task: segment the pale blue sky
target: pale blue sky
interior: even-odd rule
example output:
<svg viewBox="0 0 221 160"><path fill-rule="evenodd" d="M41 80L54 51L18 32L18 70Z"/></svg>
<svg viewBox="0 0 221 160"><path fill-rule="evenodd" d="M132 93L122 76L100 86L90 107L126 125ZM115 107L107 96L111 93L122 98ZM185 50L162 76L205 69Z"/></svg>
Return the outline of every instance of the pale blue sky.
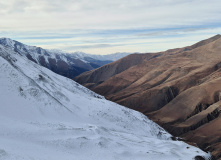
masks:
<svg viewBox="0 0 221 160"><path fill-rule="evenodd" d="M70 52L79 51L95 54L106 54L118 52L154 52L161 51L172 48L181 47L192 44L198 41L221 33L221 0L128 0L114 0L110 1L104 0L31 0L7 0L0 3L0 33L1 37L8 37L22 42L26 44L40 46L47 49L58 49Z"/></svg>

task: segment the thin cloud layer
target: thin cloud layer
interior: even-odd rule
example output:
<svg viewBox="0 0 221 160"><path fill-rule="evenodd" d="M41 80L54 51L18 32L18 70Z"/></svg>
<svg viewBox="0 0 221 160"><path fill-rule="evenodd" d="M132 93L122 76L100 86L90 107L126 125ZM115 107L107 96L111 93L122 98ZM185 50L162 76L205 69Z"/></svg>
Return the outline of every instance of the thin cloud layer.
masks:
<svg viewBox="0 0 221 160"><path fill-rule="evenodd" d="M117 52L117 48L126 52L130 50L137 52L159 51L161 49L173 48L184 45L180 43L174 46L170 45L166 47L156 47L154 51L154 46L150 48L147 43L145 48L142 45L151 39L159 39L163 38L168 40L177 35L181 38L191 36L190 34L194 34L197 38L188 41L193 42L201 37L207 38L212 35L220 33L215 31L220 31L221 21L221 13L220 11L221 1L217 0L212 0L208 1L204 0L162 0L158 1L150 0L146 1L140 0L114 0L110 1L96 0L92 1L88 0L31 0L9 0L0 2L0 17L1 21L0 28L0 32L2 36L16 39L29 44L33 44L51 48L56 48L64 46L61 48L71 52L77 49L92 53L92 49L94 54L101 54L99 49L106 53ZM132 47L136 44L136 48Z"/></svg>

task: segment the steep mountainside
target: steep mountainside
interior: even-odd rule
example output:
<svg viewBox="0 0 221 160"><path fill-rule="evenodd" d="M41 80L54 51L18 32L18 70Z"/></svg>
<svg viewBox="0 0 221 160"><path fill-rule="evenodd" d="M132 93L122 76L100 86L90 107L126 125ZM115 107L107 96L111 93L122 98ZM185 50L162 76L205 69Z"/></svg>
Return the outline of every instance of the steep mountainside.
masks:
<svg viewBox="0 0 221 160"><path fill-rule="evenodd" d="M4 46L0 46L0 98L1 102L0 109L0 159L5 160L71 160L75 159L80 160L89 160L94 159L98 160L129 159L154 159L187 160L208 158L208 154L195 147L191 146L179 141L173 141L170 139L171 135L166 132L156 124L140 113L129 109L109 101L69 79L58 75L43 67L33 62Z"/></svg>
<svg viewBox="0 0 221 160"><path fill-rule="evenodd" d="M70 54L59 51L53 50L46 50L39 47L29 46L28 46L17 41L12 40L8 38L1 38L0 41L0 45L4 46L10 49L15 52L19 53L19 54L27 57L28 59L49 69L56 73L69 78L73 78L78 75L86 71L88 71L102 66L111 62L113 61L108 60L100 60L89 57L82 57L80 58L73 54Z"/></svg>
<svg viewBox="0 0 221 160"><path fill-rule="evenodd" d="M76 77L76 81L88 87L94 91L105 96L107 98L118 103L141 112L149 116L153 120L165 128L171 133L175 135L183 138L187 141L194 142L204 149L210 151L219 158L221 157L221 125L218 125L220 120L221 80L221 35L216 36L187 47L170 50L154 54L150 54L151 58L143 58L138 64L131 65L115 74L110 74L117 62L113 63L104 66L96 70L84 73ZM123 66L124 59L133 63L133 59L128 56L118 62L118 66ZM98 79L106 75L110 75L103 82ZM144 55L136 55L139 56L146 56ZM95 80L95 76L98 80Z"/></svg>
<svg viewBox="0 0 221 160"><path fill-rule="evenodd" d="M97 69L90 71L84 73L79 76L76 77L75 80L86 86L90 88L94 87L98 85L112 77L128 69L129 68L139 64L142 63L143 60L149 60L161 55L163 54L131 54L131 55L109 64ZM104 90L109 90L109 88ZM116 81L118 81L117 79Z"/></svg>

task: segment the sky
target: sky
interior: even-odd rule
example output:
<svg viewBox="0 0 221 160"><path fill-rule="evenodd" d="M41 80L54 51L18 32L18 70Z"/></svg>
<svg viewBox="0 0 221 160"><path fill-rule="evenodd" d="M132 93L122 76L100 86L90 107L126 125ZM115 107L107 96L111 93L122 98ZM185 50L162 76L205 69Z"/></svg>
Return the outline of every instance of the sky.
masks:
<svg viewBox="0 0 221 160"><path fill-rule="evenodd" d="M8 0L0 2L0 37L7 37L19 41L28 45L39 46L45 49L57 49L72 53L76 51L80 51L93 54L107 54L119 52L138 52L145 53L163 51L169 49L186 46L221 33L221 0L110 0L30 0Z"/></svg>

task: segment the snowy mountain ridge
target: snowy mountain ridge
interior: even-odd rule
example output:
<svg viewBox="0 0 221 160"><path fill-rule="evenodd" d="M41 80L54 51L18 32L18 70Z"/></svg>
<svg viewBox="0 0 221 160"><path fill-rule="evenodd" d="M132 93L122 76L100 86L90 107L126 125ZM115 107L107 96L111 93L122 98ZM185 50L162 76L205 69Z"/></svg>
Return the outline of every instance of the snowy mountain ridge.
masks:
<svg viewBox="0 0 221 160"><path fill-rule="evenodd" d="M133 53L121 52L111 54L103 55L99 55L89 54L82 52L79 51L71 53L65 52L61 50L55 49L42 49L41 47L31 46L26 45L19 42L11 39L9 38L0 38L0 44L5 46L20 49L17 51L23 52L27 52L27 50L33 51L33 53L31 53L31 55L36 58L34 60L39 63L38 57L36 57L36 53L46 56L46 57L49 56L53 58L55 58L59 55L65 62L68 62L69 61L68 57L75 58L73 59L78 59L86 63L90 63L90 61L85 60L89 57L97 60L104 61L115 61L128 55ZM35 56L32 55L35 54Z"/></svg>
<svg viewBox="0 0 221 160"><path fill-rule="evenodd" d="M121 160L125 159L150 160L154 158L160 160L170 159L171 160L190 160L197 156L208 158L210 155L195 147L191 146L179 141L172 141L169 134L156 124L151 121L141 113L131 110L112 102L108 101L101 96L89 90L75 82L67 78L60 76L20 55L16 52L11 50L11 48L0 45L0 97L1 101L0 110L0 159L5 160L44 160L48 159L59 160L89 160L94 159L101 160L105 159L110 160Z"/></svg>
<svg viewBox="0 0 221 160"><path fill-rule="evenodd" d="M4 46L10 49L15 52L19 53L20 55L25 56L30 60L51 70L54 72L69 78L73 78L78 75L86 71L88 71L99 67L108 63L112 62L113 61L105 60L99 60L91 58L83 57L79 57L74 54L71 54L64 52L56 50L47 50L40 47L30 46L21 43L17 41L12 40L8 38L1 38L0 41L0 45Z"/></svg>
<svg viewBox="0 0 221 160"><path fill-rule="evenodd" d="M24 54L25 55L29 53L29 55L30 53L32 57L33 56L35 61L39 64L39 60L37 55L39 54L45 56L45 57L50 56L51 58L55 58L57 54L55 52L51 52L47 50L43 49L39 47L31 46L26 45L19 42L11 39L9 38L1 38L0 40L0 44L10 48L10 47L14 49L15 52L17 52L22 55ZM60 53L58 54L61 54L63 59L67 62L67 58L63 58L65 57ZM46 60L48 60L47 58ZM28 52L29 51L31 52Z"/></svg>

